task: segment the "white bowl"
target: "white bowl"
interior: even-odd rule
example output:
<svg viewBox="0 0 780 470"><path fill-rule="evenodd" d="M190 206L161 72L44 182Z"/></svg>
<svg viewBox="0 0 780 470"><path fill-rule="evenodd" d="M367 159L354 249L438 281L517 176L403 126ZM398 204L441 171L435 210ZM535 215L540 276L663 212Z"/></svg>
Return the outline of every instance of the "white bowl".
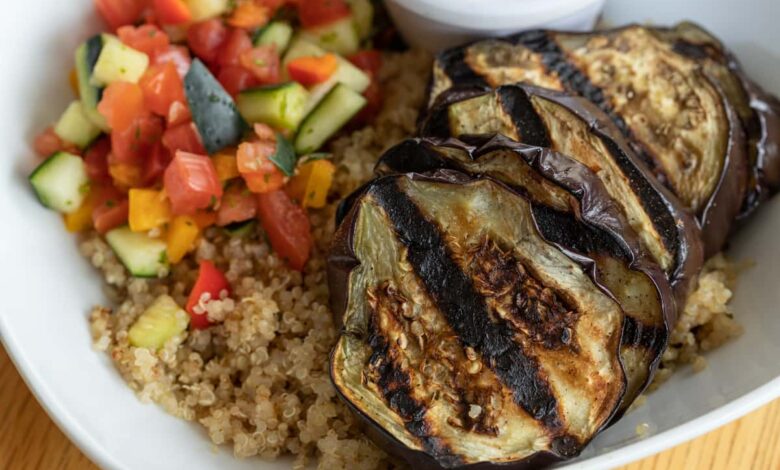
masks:
<svg viewBox="0 0 780 470"><path fill-rule="evenodd" d="M0 136L6 163L0 167L0 241L0 284L5 302L0 312L0 330L4 344L30 387L51 416L90 458L105 468L138 469L289 469L289 461L268 463L255 459L235 460L227 449L213 454L206 434L196 425L168 416L156 406L140 403L113 368L108 358L91 350L86 314L91 306L102 300L99 278L77 252L73 238L64 231L58 216L39 207L25 179L34 162L29 144L35 132L57 117L69 99L67 80L74 48L95 25L90 0L29 0L25 2L5 2L0 22L5 41L0 42L0 55L6 71L0 75ZM732 307L746 331L743 336L708 355L709 367L698 375L684 369L637 410L595 440L576 464L577 468L603 468L628 462L695 436L735 418L780 395L780 287L780 252L777 248L780 225L780 198L766 205L734 241L733 257L754 259L759 263L743 276ZM729 0L624 0L607 3L605 17L613 23L652 20L660 25L685 18L695 19L721 36L735 50L752 76L775 93L780 93L780 30L776 24L780 14L777 0L745 0L737 9ZM648 423L651 428L643 440L634 431L638 423Z"/></svg>
<svg viewBox="0 0 780 470"><path fill-rule="evenodd" d="M575 31L585 31L593 27L606 0L387 0L386 5L401 34L409 44L432 51L436 51L480 37L505 35L525 29L538 28L554 28Z"/></svg>

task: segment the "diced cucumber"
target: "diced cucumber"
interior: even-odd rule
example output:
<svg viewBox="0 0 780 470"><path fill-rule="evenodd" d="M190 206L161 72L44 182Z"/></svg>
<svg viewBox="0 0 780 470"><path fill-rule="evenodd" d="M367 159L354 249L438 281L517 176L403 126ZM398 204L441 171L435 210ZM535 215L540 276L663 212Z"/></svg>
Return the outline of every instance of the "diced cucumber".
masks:
<svg viewBox="0 0 780 470"><path fill-rule="evenodd" d="M314 42L323 48L329 51L344 55L349 55L358 51L360 43L360 39L354 19L352 15L341 19L318 27L304 29L301 34L304 37Z"/></svg>
<svg viewBox="0 0 780 470"><path fill-rule="evenodd" d="M307 154L317 150L346 123L366 105L366 99L361 95L344 84L338 83L333 88L305 118L301 124L295 137L294 146L297 154Z"/></svg>
<svg viewBox="0 0 780 470"><path fill-rule="evenodd" d="M226 12L230 6L230 0L186 0L186 3L192 15L193 21L201 21L219 16Z"/></svg>
<svg viewBox="0 0 780 470"><path fill-rule="evenodd" d="M76 51L75 56L75 66L77 77L80 98L85 112L89 119L98 127L105 132L109 130L105 117L97 111L97 106L102 96L103 88L92 85L91 80L93 70L104 44L104 35L95 35L79 46Z"/></svg>
<svg viewBox="0 0 780 470"><path fill-rule="evenodd" d="M168 269L169 265L166 249L166 243L163 239L153 238L142 232L133 232L126 226L110 230L106 235L106 241L131 274L136 277L157 277Z"/></svg>
<svg viewBox="0 0 780 470"><path fill-rule="evenodd" d="M73 213L82 205L89 188L89 181L83 159L78 156L65 152L58 152L51 156L37 167L29 177L29 181L33 187L40 202L45 206L63 213Z"/></svg>
<svg viewBox="0 0 780 470"><path fill-rule="evenodd" d="M237 109L235 103L231 97L201 61L196 59L192 64L184 80L185 90L193 120L197 127L205 148L210 155L226 147L235 145L239 143L247 126Z"/></svg>
<svg viewBox="0 0 780 470"><path fill-rule="evenodd" d="M168 295L161 295L138 317L127 333L131 346L156 350L162 347L170 340L185 331L189 323L189 315Z"/></svg>
<svg viewBox="0 0 780 470"><path fill-rule="evenodd" d="M373 29L374 7L370 0L348 0L348 3L352 12L355 26L359 35L360 39L365 39L369 37Z"/></svg>
<svg viewBox="0 0 780 470"><path fill-rule="evenodd" d="M95 138L101 134L101 130L89 119L81 101L77 100L70 104L55 125L54 130L55 134L65 141L72 143L82 149L87 147Z"/></svg>
<svg viewBox="0 0 780 470"><path fill-rule="evenodd" d="M304 116L309 93L303 86L296 82L289 82L281 84L254 88L240 92L237 99L237 107L242 116L250 123L262 122L277 128L295 130Z"/></svg>
<svg viewBox="0 0 780 470"><path fill-rule="evenodd" d="M129 47L118 40L109 40L104 42L102 49L93 70L91 83L98 86L107 85L114 82L121 81L137 83L140 78L146 70L149 64L149 57L144 53Z"/></svg>
<svg viewBox="0 0 780 470"><path fill-rule="evenodd" d="M256 232L256 220L247 220L249 221L238 222L230 224L224 227L224 230L232 237L246 237L251 235Z"/></svg>
<svg viewBox="0 0 780 470"><path fill-rule="evenodd" d="M289 23L281 21L273 21L263 28L261 29L255 34L253 42L255 46L274 44L278 53L282 56L289 45L293 32L293 28Z"/></svg>

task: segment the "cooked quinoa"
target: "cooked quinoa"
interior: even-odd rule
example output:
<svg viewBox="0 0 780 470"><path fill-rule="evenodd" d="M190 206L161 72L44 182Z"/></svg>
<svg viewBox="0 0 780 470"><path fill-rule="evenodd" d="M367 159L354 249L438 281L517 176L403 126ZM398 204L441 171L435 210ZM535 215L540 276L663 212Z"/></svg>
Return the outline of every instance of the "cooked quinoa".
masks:
<svg viewBox="0 0 780 470"><path fill-rule="evenodd" d="M303 274L287 269L262 237L232 238L216 227L207 230L193 258L174 265L168 278L153 280L131 278L103 240L93 233L81 243L81 251L103 274L109 299L115 303L116 308L96 307L90 317L94 346L110 355L122 376L143 401L156 402L171 414L203 425L215 445L229 444L237 457L259 456L270 459L285 455L295 456L294 468L301 468L315 460L321 469L369 469L393 467L393 463L361 433L356 420L339 400L328 376L328 355L338 335L329 306L324 264L334 226L336 202L370 177L377 154L414 132L417 113L423 102L431 59L422 52L387 55L381 75L384 84L385 107L373 125L336 140L332 146L337 172L328 207L309 212L316 246ZM673 334L654 386L667 378L678 365L691 362L696 369L704 366L702 354L741 332L727 310L737 270L721 255L708 262ZM197 275L197 261L201 259L213 260L225 273L233 288L233 296L207 303L208 316L218 324L207 330L190 331L172 339L158 352L129 346L128 330L136 319L159 295L168 294L183 306Z"/></svg>

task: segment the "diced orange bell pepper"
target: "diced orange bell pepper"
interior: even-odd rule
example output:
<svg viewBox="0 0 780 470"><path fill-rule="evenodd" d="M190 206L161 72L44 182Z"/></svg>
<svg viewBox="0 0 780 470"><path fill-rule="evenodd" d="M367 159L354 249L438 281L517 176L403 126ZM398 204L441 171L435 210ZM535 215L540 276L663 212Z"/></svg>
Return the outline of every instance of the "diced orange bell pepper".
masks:
<svg viewBox="0 0 780 470"><path fill-rule="evenodd" d="M215 167L219 180L224 182L236 178L240 175L237 164L235 150L230 150L226 149L216 154L212 157L212 161Z"/></svg>
<svg viewBox="0 0 780 470"><path fill-rule="evenodd" d="M169 222L171 218L171 213L170 204L163 191L152 189L143 189L135 188L129 190L129 225L131 230L137 232L145 232L161 226Z"/></svg>
<svg viewBox="0 0 780 470"><path fill-rule="evenodd" d="M67 231L73 233L77 233L85 231L92 227L92 214L95 204L95 197L91 191L84 200L81 206L74 212L62 215Z"/></svg>
<svg viewBox="0 0 780 470"><path fill-rule="evenodd" d="M257 3L251 0L242 2L235 8L230 16L227 20L228 24L236 28L247 29L253 29L265 25L269 20L271 16L271 10L263 5Z"/></svg>
<svg viewBox="0 0 780 470"><path fill-rule="evenodd" d="M286 192L291 198L297 200L302 207L321 208L325 206L327 199L328 192L332 184L335 171L335 166L329 160L321 159L308 162L301 165L298 172L290 181L286 187Z"/></svg>
<svg viewBox="0 0 780 470"><path fill-rule="evenodd" d="M140 167L131 163L114 163L109 165L109 173L111 176L115 185L121 189L128 189L140 185L142 178Z"/></svg>
<svg viewBox="0 0 780 470"><path fill-rule="evenodd" d="M287 65L287 69L289 77L305 86L314 85L326 81L331 77L338 67L338 60L335 55L330 53L320 56L306 56L297 58L290 61Z"/></svg>
<svg viewBox="0 0 780 470"><path fill-rule="evenodd" d="M167 246L167 254L168 260L172 263L177 263L182 260L184 256L195 248L196 242L201 230L198 225L194 217L188 216L178 216L170 223L166 240Z"/></svg>

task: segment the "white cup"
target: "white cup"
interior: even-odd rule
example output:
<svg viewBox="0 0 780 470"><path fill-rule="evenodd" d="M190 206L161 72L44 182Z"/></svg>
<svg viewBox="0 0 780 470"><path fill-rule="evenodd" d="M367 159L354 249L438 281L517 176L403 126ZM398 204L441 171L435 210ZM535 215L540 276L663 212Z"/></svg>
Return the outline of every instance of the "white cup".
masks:
<svg viewBox="0 0 780 470"><path fill-rule="evenodd" d="M500 36L524 30L536 28L548 28L575 31L584 31L593 28L606 0L386 0L387 8L401 34L410 45L423 48L433 52L478 38Z"/></svg>

